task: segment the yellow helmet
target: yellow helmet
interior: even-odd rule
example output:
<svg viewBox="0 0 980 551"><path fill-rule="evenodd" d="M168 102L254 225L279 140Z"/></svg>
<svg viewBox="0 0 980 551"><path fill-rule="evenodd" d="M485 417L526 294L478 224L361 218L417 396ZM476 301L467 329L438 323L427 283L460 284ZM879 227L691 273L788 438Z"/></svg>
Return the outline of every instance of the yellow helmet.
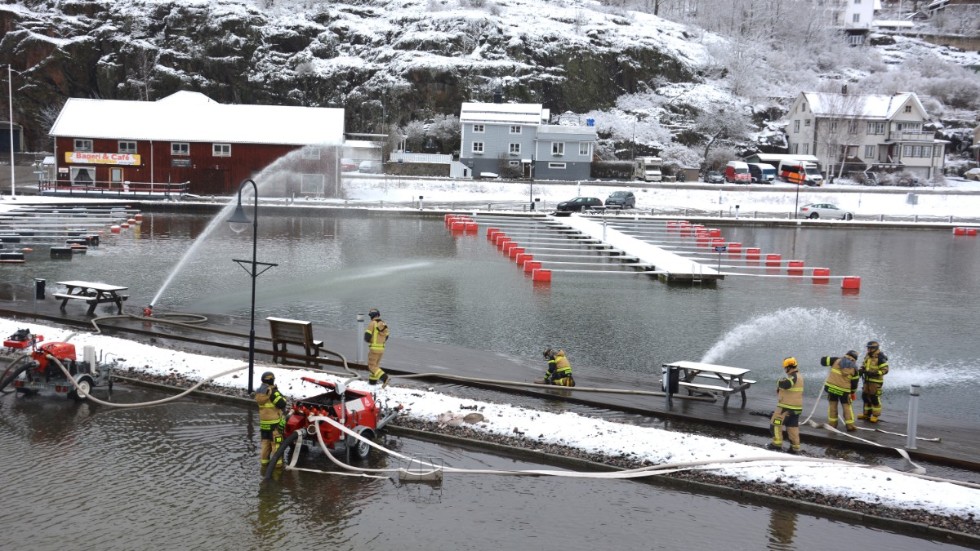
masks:
<svg viewBox="0 0 980 551"><path fill-rule="evenodd" d="M786 369L793 367L798 367L798 365L797 360L793 357L788 357L783 360L783 368Z"/></svg>

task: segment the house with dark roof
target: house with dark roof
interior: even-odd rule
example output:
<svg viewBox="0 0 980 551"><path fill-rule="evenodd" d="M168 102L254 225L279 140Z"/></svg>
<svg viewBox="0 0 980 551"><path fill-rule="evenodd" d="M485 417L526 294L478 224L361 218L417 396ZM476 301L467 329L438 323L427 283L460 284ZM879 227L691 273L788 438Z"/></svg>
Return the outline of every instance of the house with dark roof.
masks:
<svg viewBox="0 0 980 551"><path fill-rule="evenodd" d="M49 134L54 140L54 176L49 185L61 188L111 190L158 190L178 188L192 194L232 194L245 179L254 179L264 192L308 196L333 194L339 181L339 161L344 140L344 109L285 106L220 104L197 92L182 91L153 102L70 98L63 107Z"/></svg>

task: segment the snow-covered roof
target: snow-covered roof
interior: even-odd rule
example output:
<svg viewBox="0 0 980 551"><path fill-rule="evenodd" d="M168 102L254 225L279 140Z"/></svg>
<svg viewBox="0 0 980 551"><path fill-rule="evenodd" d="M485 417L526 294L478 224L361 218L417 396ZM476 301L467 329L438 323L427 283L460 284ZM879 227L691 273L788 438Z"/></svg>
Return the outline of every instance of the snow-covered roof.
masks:
<svg viewBox="0 0 980 551"><path fill-rule="evenodd" d="M597 139L595 127L583 126L553 125L542 125L537 130L536 134L538 138L556 137L567 138L573 137L593 141Z"/></svg>
<svg viewBox="0 0 980 551"><path fill-rule="evenodd" d="M461 123L487 123L537 125L546 123L550 115L550 110L544 109L541 104L495 103L478 103L468 102L462 104L460 118Z"/></svg>
<svg viewBox="0 0 980 551"><path fill-rule="evenodd" d="M927 118L926 111L914 93L904 92L891 95L868 95L829 93L804 92L803 95L812 113L817 116L843 116L870 119L890 120L897 114L902 107L911 101L925 119Z"/></svg>
<svg viewBox="0 0 980 551"><path fill-rule="evenodd" d="M344 134L344 109L333 108L263 105L221 104L197 92L181 91L154 102L140 101L69 98L49 133L53 137L69 137L155 141L246 143L292 145L331 144L342 143Z"/></svg>

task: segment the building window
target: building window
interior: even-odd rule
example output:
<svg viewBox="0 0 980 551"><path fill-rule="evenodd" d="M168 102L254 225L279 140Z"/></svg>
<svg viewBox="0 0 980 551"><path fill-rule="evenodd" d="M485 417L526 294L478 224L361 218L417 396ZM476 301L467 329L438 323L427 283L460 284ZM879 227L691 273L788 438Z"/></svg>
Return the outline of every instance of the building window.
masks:
<svg viewBox="0 0 980 551"><path fill-rule="evenodd" d="M859 122L855 120L851 120L848 124L848 133L852 134L856 134L858 131Z"/></svg>
<svg viewBox="0 0 980 551"><path fill-rule="evenodd" d="M579 155L587 157L591 155L591 143L587 142L579 142Z"/></svg>
<svg viewBox="0 0 980 551"><path fill-rule="evenodd" d="M861 0L854 0L854 4L856 5L860 5L861 4Z"/></svg>
<svg viewBox="0 0 980 551"><path fill-rule="evenodd" d="M803 145L803 149L802 154L809 154L809 143L805 143L801 145Z"/></svg>
<svg viewBox="0 0 980 551"><path fill-rule="evenodd" d="M509 153L512 155L519 155L521 152L521 144L519 143L510 143L509 146Z"/></svg>
<svg viewBox="0 0 980 551"><path fill-rule="evenodd" d="M473 127L473 132L476 133L484 133L485 131L485 125L483 124L474 124Z"/></svg>
<svg viewBox="0 0 980 551"><path fill-rule="evenodd" d="M307 146L303 148L303 159L319 160L321 157L321 148L314 146Z"/></svg>
<svg viewBox="0 0 980 551"><path fill-rule="evenodd" d="M189 156L189 143L180 143L173 142L171 145L171 156Z"/></svg>
<svg viewBox="0 0 980 551"><path fill-rule="evenodd" d="M835 132L837 131L838 127L838 121L836 120L831 120L830 123L830 132L834 133Z"/></svg>
<svg viewBox="0 0 980 551"><path fill-rule="evenodd" d="M564 154L565 145L564 142L552 142L552 154L556 156L560 156Z"/></svg>
<svg viewBox="0 0 980 551"><path fill-rule="evenodd" d="M472 152L475 153L480 154L484 153L484 142L473 142L472 147Z"/></svg>
<svg viewBox="0 0 980 551"><path fill-rule="evenodd" d="M860 23L861 14L857 13L854 13L852 17L852 22L856 24L856 23Z"/></svg>
<svg viewBox="0 0 980 551"><path fill-rule="evenodd" d="M804 122L804 126L806 127L810 127L811 125L811 119L806 119Z"/></svg>
<svg viewBox="0 0 980 551"><path fill-rule="evenodd" d="M231 157L231 144L213 144L212 148L213 156L218 157Z"/></svg>
<svg viewBox="0 0 980 551"><path fill-rule="evenodd" d="M866 145L865 147L864 158L867 159L874 159L875 157L875 145Z"/></svg>
<svg viewBox="0 0 980 551"><path fill-rule="evenodd" d="M510 127L510 134L521 134L522 128L521 126L517 125L513 125L511 126Z"/></svg>
<svg viewBox="0 0 980 551"><path fill-rule="evenodd" d="M904 146L903 151L903 157L911 157L912 155L912 150L913 150L912 146Z"/></svg>
<svg viewBox="0 0 980 551"><path fill-rule="evenodd" d="M74 139L74 147L75 151L79 151L90 152L93 150L93 144L92 140L88 139Z"/></svg>
<svg viewBox="0 0 980 551"><path fill-rule="evenodd" d="M553 162L549 162L548 167L549 169L553 169L562 170L566 169L566 163Z"/></svg>
<svg viewBox="0 0 980 551"><path fill-rule="evenodd" d="M791 147L791 153L796 154L798 154L799 153L798 148L798 144L793 143Z"/></svg>
<svg viewBox="0 0 980 551"><path fill-rule="evenodd" d="M324 175L320 174L301 174L300 193L307 195L319 195L323 193L324 189Z"/></svg>
<svg viewBox="0 0 980 551"><path fill-rule="evenodd" d="M795 133L799 133L800 127L800 121L798 120L794 120L794 127L793 132Z"/></svg>
<svg viewBox="0 0 980 551"><path fill-rule="evenodd" d="M135 154L137 151L137 143L133 141L118 141L118 153L123 154Z"/></svg>
<svg viewBox="0 0 980 551"><path fill-rule="evenodd" d="M912 106L910 105L906 105L904 108L904 112L907 113L911 113L912 111Z"/></svg>
<svg viewBox="0 0 980 551"><path fill-rule="evenodd" d="M868 122L868 128L867 133L870 135L882 135L885 133L886 123L884 122Z"/></svg>

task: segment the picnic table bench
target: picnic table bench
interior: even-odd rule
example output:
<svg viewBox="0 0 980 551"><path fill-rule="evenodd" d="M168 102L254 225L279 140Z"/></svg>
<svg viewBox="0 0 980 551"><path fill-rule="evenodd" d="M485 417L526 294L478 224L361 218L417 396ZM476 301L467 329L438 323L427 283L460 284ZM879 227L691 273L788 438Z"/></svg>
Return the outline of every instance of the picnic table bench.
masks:
<svg viewBox="0 0 980 551"><path fill-rule="evenodd" d="M723 407L727 408L728 401L733 394L740 393L742 400L742 408L746 402L746 390L757 381L747 379L743 377L752 370L743 368L687 361L678 361L670 363L662 364L665 369L675 368L678 373L677 388L683 388L691 396L698 394L706 394L723 398Z"/></svg>
<svg viewBox="0 0 980 551"><path fill-rule="evenodd" d="M281 358L283 364L289 363L286 358L288 344L303 346L306 358L306 366L314 363L310 359L318 357L324 341L314 340L312 333L312 322L307 321L273 317L266 317L270 324L271 337L273 348L273 362L278 363Z"/></svg>
<svg viewBox="0 0 980 551"><path fill-rule="evenodd" d="M62 301L60 308L64 312L69 301L83 301L89 305L87 315L94 315L97 305L111 303L117 305L118 313L123 314L123 302L130 297L119 293L128 289L127 287L113 285L97 282L75 281L61 281L56 284L66 286L66 291L62 293L54 293L53 297Z"/></svg>

